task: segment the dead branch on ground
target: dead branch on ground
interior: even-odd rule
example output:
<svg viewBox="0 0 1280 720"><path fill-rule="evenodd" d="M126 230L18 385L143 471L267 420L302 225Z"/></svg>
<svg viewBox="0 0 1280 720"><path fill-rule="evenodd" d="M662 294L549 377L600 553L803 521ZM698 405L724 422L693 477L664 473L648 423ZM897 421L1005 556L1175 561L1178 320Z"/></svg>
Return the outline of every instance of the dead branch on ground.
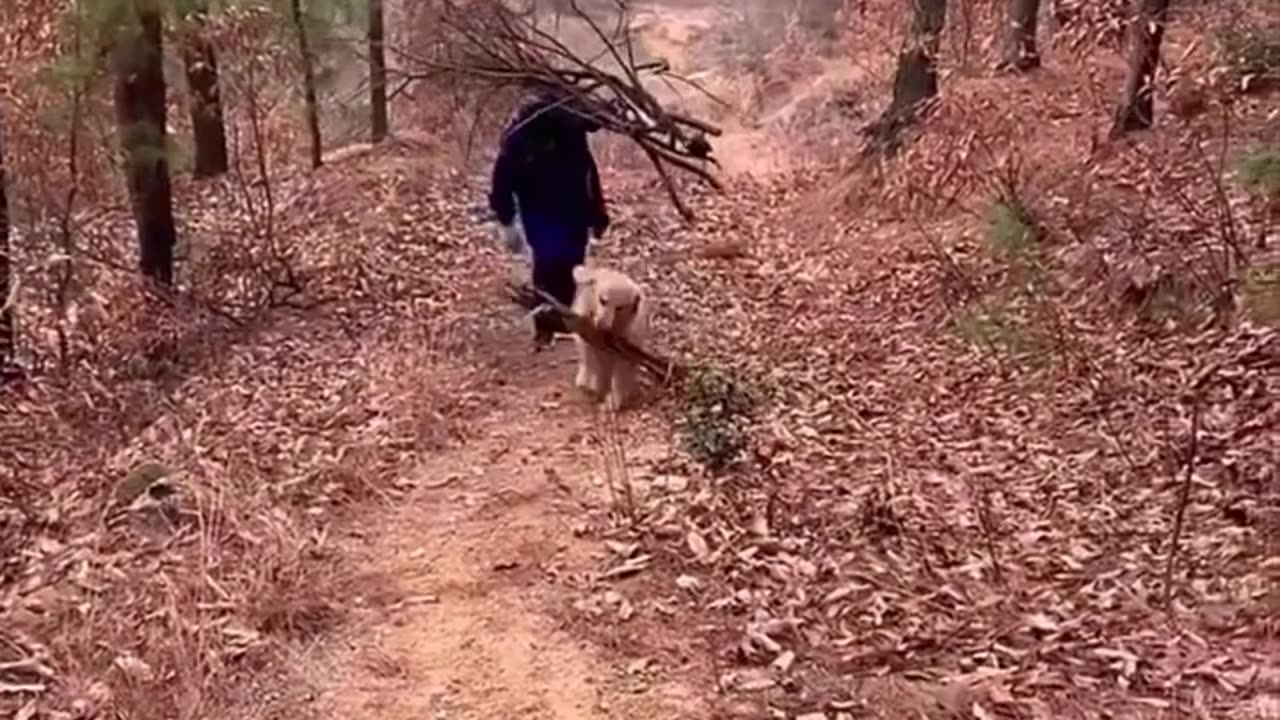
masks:
<svg viewBox="0 0 1280 720"><path fill-rule="evenodd" d="M1180 547L1180 542L1183 529L1185 512L1190 498L1190 491L1194 474L1198 451L1200 424L1201 417L1199 399L1193 394L1190 398L1192 414L1190 436L1184 479L1180 485L1173 526L1171 531L1170 548L1164 574L1163 602L1165 607L1169 609L1173 591L1174 572Z"/></svg>

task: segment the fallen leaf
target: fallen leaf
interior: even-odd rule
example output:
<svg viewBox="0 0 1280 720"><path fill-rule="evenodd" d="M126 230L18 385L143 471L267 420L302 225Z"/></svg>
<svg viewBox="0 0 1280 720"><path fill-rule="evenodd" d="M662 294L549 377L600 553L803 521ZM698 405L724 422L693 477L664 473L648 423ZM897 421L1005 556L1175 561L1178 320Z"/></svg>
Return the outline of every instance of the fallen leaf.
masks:
<svg viewBox="0 0 1280 720"><path fill-rule="evenodd" d="M705 562L711 553L707 543L700 533L696 530L689 530L686 536L686 542L687 546L697 560L701 562Z"/></svg>

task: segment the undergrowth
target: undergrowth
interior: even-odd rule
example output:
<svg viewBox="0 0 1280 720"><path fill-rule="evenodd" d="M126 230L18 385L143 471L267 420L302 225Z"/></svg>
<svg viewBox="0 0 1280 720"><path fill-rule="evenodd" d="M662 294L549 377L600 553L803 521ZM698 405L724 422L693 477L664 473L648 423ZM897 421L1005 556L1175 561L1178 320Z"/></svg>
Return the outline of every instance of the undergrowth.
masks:
<svg viewBox="0 0 1280 720"><path fill-rule="evenodd" d="M1239 177L1242 186L1251 193L1270 198L1280 197L1280 146L1269 146L1256 149L1245 154L1241 159L1239 165Z"/></svg>
<svg viewBox="0 0 1280 720"><path fill-rule="evenodd" d="M1280 27L1243 26L1235 25L1219 34L1218 40L1220 51L1241 89L1246 91L1273 87L1280 82Z"/></svg>
<svg viewBox="0 0 1280 720"><path fill-rule="evenodd" d="M953 332L963 341L976 347L1006 356L1021 363L1026 362L1040 355L1044 349L1044 342L1029 325L1009 312L1000 302L989 300L966 307L952 322Z"/></svg>
<svg viewBox="0 0 1280 720"><path fill-rule="evenodd" d="M1031 323L1018 315L1019 299L1024 298L1034 304L1043 300L1050 283L1038 257L1045 230L1016 191L1016 186L1011 184L999 192L999 198L990 205L984 215L984 236L993 256L1007 276L1002 288L975 297L952 319L951 330L959 339L968 344L1011 359L1020 364L1026 364L1042 353L1046 344Z"/></svg>
<svg viewBox="0 0 1280 720"><path fill-rule="evenodd" d="M1045 232L1024 202L1016 198L1003 198L992 204L986 214L986 235L991 246L1002 259L1009 260L1020 260L1038 248Z"/></svg>
<svg viewBox="0 0 1280 720"><path fill-rule="evenodd" d="M698 368L691 372L680 392L680 419L678 427L683 448L696 460L714 472L724 469L740 457L747 444L749 424L760 404L760 393L725 371L712 368Z"/></svg>
<svg viewBox="0 0 1280 720"><path fill-rule="evenodd" d="M1243 291L1244 306L1250 317L1258 323L1274 327L1280 327L1280 263L1275 263L1268 266L1256 266L1249 269L1245 276Z"/></svg>

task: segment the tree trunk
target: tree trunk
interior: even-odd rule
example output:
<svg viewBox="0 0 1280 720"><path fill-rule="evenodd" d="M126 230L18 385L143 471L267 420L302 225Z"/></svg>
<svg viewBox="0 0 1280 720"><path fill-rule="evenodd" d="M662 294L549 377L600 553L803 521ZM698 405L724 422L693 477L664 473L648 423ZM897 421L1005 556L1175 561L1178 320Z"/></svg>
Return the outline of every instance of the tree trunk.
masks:
<svg viewBox="0 0 1280 720"><path fill-rule="evenodd" d="M1120 102L1115 110L1111 132L1113 138L1131 131L1151 128L1154 121L1154 96L1156 72L1159 62L1161 44L1166 25L1170 0L1134 0L1136 11L1129 28L1130 55L1127 74Z"/></svg>
<svg viewBox="0 0 1280 720"><path fill-rule="evenodd" d="M0 129L0 380L4 379L15 360L16 335L10 296L13 288L10 229L6 188L5 139L2 126Z"/></svg>
<svg viewBox="0 0 1280 720"><path fill-rule="evenodd" d="M312 168L319 168L322 164L322 144L319 124L317 95L313 63L302 0L291 0L291 9L299 46L301 66L303 75L303 85L306 119L310 142L310 159Z"/></svg>
<svg viewBox="0 0 1280 720"><path fill-rule="evenodd" d="M155 0L131 0L129 19L124 21L114 40L113 54L115 63L115 103L125 156L128 186L140 249L140 269L144 275L164 285L171 285L173 274L173 253L176 240L166 142L166 89L163 71L162 22L161 10Z"/></svg>
<svg viewBox="0 0 1280 720"><path fill-rule="evenodd" d="M383 0L369 0L368 33L370 76L371 139L375 144L386 138L389 129L386 62L385 57L385 18Z"/></svg>
<svg viewBox="0 0 1280 720"><path fill-rule="evenodd" d="M1020 72L1025 72L1039 67L1041 63L1037 45L1038 19L1040 7L1040 0L1007 0L1007 23L1004 54L1000 65L1001 69L1010 69Z"/></svg>
<svg viewBox="0 0 1280 720"><path fill-rule="evenodd" d="M226 172L228 168L228 154L223 111L219 88L218 66L215 51L202 35L205 22L204 8L200 7L187 19L190 25L184 39L183 54L186 75L191 96L190 112L195 146L195 158L194 177L199 178L212 177Z"/></svg>
<svg viewBox="0 0 1280 720"><path fill-rule="evenodd" d="M945 27L947 0L910 0L913 14L908 47L899 55L891 103L879 119L864 131L874 139L869 151L891 150L897 143L901 130L915 118L921 106L938 94L936 58L939 51L941 34Z"/></svg>

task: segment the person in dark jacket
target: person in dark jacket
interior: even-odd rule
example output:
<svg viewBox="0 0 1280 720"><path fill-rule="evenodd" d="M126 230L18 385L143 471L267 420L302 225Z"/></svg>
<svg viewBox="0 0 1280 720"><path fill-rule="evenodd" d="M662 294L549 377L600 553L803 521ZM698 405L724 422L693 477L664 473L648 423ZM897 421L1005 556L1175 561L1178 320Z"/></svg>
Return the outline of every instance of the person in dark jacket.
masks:
<svg viewBox="0 0 1280 720"><path fill-rule="evenodd" d="M489 203L511 246L518 246L516 225L517 215L532 258L532 283L567 306L572 303L575 289L572 270L584 261L590 236L601 237L610 225L597 169L586 135L599 129L599 125L571 109L571 100L548 94L540 97L522 107L504 132L493 170ZM556 332L568 332L555 313L540 312L534 315L536 347L548 346Z"/></svg>

